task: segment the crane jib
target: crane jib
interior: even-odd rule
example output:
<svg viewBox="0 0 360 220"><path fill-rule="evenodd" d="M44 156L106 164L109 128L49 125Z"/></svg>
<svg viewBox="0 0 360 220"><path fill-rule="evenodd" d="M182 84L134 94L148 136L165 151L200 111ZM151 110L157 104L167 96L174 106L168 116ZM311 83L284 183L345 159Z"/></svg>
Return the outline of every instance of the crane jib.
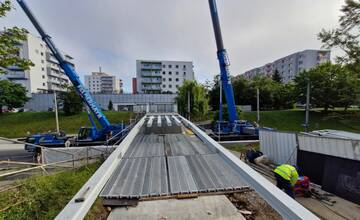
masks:
<svg viewBox="0 0 360 220"><path fill-rule="evenodd" d="M89 106L92 111L98 119L101 119L103 116L103 114L99 111L97 106L93 100L84 87L80 84L77 87L77 89L84 99L85 99Z"/></svg>
<svg viewBox="0 0 360 220"><path fill-rule="evenodd" d="M31 11L23 0L17 0L17 1L36 29L37 29L43 40L51 51L59 63L60 67L64 70L65 74L67 75L74 86L76 90L82 99L88 106L103 128L106 129L110 127L110 123L99 107L96 102L91 96L91 95L81 82L78 75L71 65L65 60L63 55L60 50L57 49L50 36L46 34L45 30L41 26Z"/></svg>

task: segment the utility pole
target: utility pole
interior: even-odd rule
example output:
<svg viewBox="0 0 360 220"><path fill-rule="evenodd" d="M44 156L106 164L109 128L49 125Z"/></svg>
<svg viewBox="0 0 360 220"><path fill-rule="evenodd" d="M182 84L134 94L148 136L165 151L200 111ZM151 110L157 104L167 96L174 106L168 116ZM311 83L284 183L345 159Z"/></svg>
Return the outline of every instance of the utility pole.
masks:
<svg viewBox="0 0 360 220"><path fill-rule="evenodd" d="M57 98L56 91L54 91L54 102L55 112L56 126L56 130L59 135L60 132L59 124L58 115L58 111Z"/></svg>
<svg viewBox="0 0 360 220"><path fill-rule="evenodd" d="M260 101L259 97L260 93L259 88L257 88L257 122L259 125L260 119Z"/></svg>
<svg viewBox="0 0 360 220"><path fill-rule="evenodd" d="M307 86L306 104L306 110L305 119L305 123L304 128L305 126L305 132L308 132L309 126L309 117L310 101L310 81L308 81Z"/></svg>
<svg viewBox="0 0 360 220"><path fill-rule="evenodd" d="M190 106L190 91L188 91L188 120L191 121L190 114L191 109Z"/></svg>

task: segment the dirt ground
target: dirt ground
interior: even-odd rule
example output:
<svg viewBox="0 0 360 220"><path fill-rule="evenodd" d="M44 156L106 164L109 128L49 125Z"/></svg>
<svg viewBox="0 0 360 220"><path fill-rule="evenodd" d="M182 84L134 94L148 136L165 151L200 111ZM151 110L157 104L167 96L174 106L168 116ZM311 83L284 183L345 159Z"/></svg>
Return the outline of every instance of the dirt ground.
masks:
<svg viewBox="0 0 360 220"><path fill-rule="evenodd" d="M238 208L236 209L249 211L252 213L248 215L243 214L246 219L251 220L281 220L282 218L273 208L254 191L246 191L248 192L236 193L227 196L232 203Z"/></svg>

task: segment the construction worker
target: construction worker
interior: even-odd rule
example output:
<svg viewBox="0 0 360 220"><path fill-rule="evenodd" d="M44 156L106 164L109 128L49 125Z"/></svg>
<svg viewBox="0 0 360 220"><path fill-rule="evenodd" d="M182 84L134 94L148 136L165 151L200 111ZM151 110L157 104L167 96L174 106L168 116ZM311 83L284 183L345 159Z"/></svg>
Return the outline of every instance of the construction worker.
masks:
<svg viewBox="0 0 360 220"><path fill-rule="evenodd" d="M290 197L295 198L294 191L294 186L298 179L298 173L295 167L287 164L283 164L279 166L274 170L274 174L277 182L277 187L281 189L281 190L285 190L285 191Z"/></svg>

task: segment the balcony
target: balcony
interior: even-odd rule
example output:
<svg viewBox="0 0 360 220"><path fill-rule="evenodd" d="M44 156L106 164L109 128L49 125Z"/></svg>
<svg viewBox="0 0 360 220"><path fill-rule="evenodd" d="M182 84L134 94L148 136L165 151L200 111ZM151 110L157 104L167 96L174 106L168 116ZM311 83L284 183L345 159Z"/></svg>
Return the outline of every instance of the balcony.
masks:
<svg viewBox="0 0 360 220"><path fill-rule="evenodd" d="M141 65L141 69L144 70L161 70L162 68L162 67L161 63L142 63Z"/></svg>
<svg viewBox="0 0 360 220"><path fill-rule="evenodd" d="M150 85L152 86L148 85L143 85L142 88L142 90L161 90L161 86L159 85Z"/></svg>
<svg viewBox="0 0 360 220"><path fill-rule="evenodd" d="M161 78L142 78L141 81L143 84L161 84L162 81Z"/></svg>
<svg viewBox="0 0 360 220"><path fill-rule="evenodd" d="M5 77L9 79L27 79L27 77L26 77L24 72L7 72L9 73L5 74Z"/></svg>
<svg viewBox="0 0 360 220"><path fill-rule="evenodd" d="M161 77L161 73L156 71L145 71L141 73L142 76L147 77Z"/></svg>

